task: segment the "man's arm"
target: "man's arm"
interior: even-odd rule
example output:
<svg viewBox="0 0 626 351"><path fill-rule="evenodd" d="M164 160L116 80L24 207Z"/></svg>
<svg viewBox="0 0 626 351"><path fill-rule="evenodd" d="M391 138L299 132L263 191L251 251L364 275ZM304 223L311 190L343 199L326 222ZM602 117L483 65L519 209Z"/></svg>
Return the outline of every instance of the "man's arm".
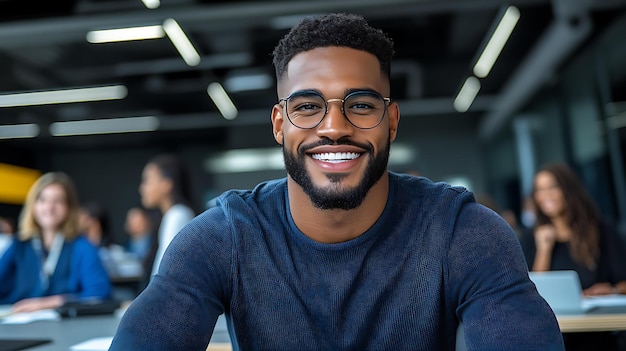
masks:
<svg viewBox="0 0 626 351"><path fill-rule="evenodd" d="M561 334L554 314L528 277L528 271L520 244L515 234L502 218L492 211L478 204L470 203L463 207L457 220L449 252L448 279L457 308L457 315L462 323L468 350L564 350Z"/></svg>
<svg viewBox="0 0 626 351"><path fill-rule="evenodd" d="M133 302L123 316L111 346L110 350L169 350L204 350L210 340L217 318L224 310L225 288L229 283L231 242L225 238L227 230L216 231L215 224L225 222L217 216L209 216L204 213L184 228L174 239L165 252L161 269L146 288Z"/></svg>

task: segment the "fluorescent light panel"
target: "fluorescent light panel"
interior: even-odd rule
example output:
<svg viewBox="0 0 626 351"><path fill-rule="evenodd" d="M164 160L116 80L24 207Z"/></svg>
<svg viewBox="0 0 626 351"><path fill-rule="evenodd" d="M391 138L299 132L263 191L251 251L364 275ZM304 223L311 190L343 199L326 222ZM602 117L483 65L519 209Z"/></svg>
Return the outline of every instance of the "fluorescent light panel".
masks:
<svg viewBox="0 0 626 351"><path fill-rule="evenodd" d="M210 158L205 161L205 168L212 173L230 173L249 172L265 170L284 170L284 164L282 150L279 148L268 148L264 149L247 149L229 150Z"/></svg>
<svg viewBox="0 0 626 351"><path fill-rule="evenodd" d="M159 118L152 116L144 116L140 117L132 117L89 120L61 122L56 122L51 124L49 129L52 136L66 136L81 135L104 134L140 132L155 131L159 126Z"/></svg>
<svg viewBox="0 0 626 351"><path fill-rule="evenodd" d="M237 92L259 90L263 90L272 87L273 83L273 79L266 73L258 73L254 74L249 74L235 75L225 78L224 85L227 91L231 92Z"/></svg>
<svg viewBox="0 0 626 351"><path fill-rule="evenodd" d="M87 33L86 38L89 43L105 43L127 41L131 41L153 39L163 38L165 35L162 25L154 25L152 26L147 26L123 28L91 31Z"/></svg>
<svg viewBox="0 0 626 351"><path fill-rule="evenodd" d="M163 28L165 32L185 62L190 66L197 66L200 62L200 56L189 39L180 26L174 19L168 18L163 23Z"/></svg>
<svg viewBox="0 0 626 351"><path fill-rule="evenodd" d="M454 108L459 112L466 112L469 108L473 102L477 94L480 89L480 81L475 76L471 76L467 78L454 101Z"/></svg>
<svg viewBox="0 0 626 351"><path fill-rule="evenodd" d="M222 86L222 85L216 82L210 84L207 88L207 92L210 97L224 118L228 120L232 120L237 117L238 111L236 107Z"/></svg>
<svg viewBox="0 0 626 351"><path fill-rule="evenodd" d="M220 174L225 173L236 173L245 172L264 171L285 170L282 147L268 148L244 149L230 150L215 154L207 158L204 163L204 168L210 173ZM390 152L389 165L406 165L415 160L416 152L414 145L407 145L399 143L394 143Z"/></svg>
<svg viewBox="0 0 626 351"><path fill-rule="evenodd" d="M143 4L149 9L155 9L159 7L160 5L160 1L158 0L142 0Z"/></svg>
<svg viewBox="0 0 626 351"><path fill-rule="evenodd" d="M618 129L626 127L626 112L624 112L607 118L606 121L607 126L611 129Z"/></svg>
<svg viewBox="0 0 626 351"><path fill-rule="evenodd" d="M479 78L483 78L488 75L509 38L520 17L520 12L515 6L509 6L497 26L475 65L473 69L474 74Z"/></svg>
<svg viewBox="0 0 626 351"><path fill-rule="evenodd" d="M121 99L127 97L127 88L122 85L115 85L113 86L96 87L86 88L68 89L32 92L5 94L0 95L0 107L7 107L26 106L82 102Z"/></svg>
<svg viewBox="0 0 626 351"><path fill-rule="evenodd" d="M0 139L6 139L27 138L31 138L35 137L39 135L40 129L37 124L19 124L15 125L0 125Z"/></svg>

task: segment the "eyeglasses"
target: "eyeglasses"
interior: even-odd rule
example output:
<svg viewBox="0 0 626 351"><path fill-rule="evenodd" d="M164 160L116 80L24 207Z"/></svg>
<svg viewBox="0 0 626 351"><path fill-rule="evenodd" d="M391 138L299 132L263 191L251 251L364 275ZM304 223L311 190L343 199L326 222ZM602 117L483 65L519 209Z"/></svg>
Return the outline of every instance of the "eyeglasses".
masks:
<svg viewBox="0 0 626 351"><path fill-rule="evenodd" d="M304 90L302 91L297 91L285 98L280 98L279 103L285 100L285 107L287 116L289 120L295 127L303 129L311 129L316 127L321 124L328 112L328 104L332 102L341 102L342 107L341 111L348 121L354 126L361 129L370 129L374 128L380 124L386 112L386 108L391 102L391 98L386 98L374 91L356 91L349 94L342 99L330 99L326 100L321 94L313 90Z"/></svg>

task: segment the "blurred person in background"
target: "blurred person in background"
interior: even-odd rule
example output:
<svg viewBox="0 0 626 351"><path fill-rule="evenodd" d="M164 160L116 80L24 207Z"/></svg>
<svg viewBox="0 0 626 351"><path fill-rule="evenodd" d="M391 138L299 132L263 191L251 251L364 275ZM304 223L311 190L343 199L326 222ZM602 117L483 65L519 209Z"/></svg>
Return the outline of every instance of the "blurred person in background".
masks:
<svg viewBox="0 0 626 351"><path fill-rule="evenodd" d="M534 227L531 235L527 235L523 245L530 271L575 270L579 276L584 296L618 294L626 294L626 257L623 245L614 226L602 216L582 182L571 168L565 164L557 163L544 166L536 173L533 186L533 197L536 216ZM617 342L611 333L576 333L565 335L566 350L585 350L590 349L617 350Z"/></svg>
<svg viewBox="0 0 626 351"><path fill-rule="evenodd" d="M0 233L5 234L12 234L15 232L14 223L10 218L4 217L0 217Z"/></svg>
<svg viewBox="0 0 626 351"><path fill-rule="evenodd" d="M148 212L144 209L140 207L132 207L127 212L124 228L129 237L125 247L126 251L137 258L142 261L148 257L153 240L152 221Z"/></svg>
<svg viewBox="0 0 626 351"><path fill-rule="evenodd" d="M125 246L125 250L126 254L138 263L139 269L138 280L133 288L135 295L141 292L150 281L153 261L158 247L158 240L157 233L152 229L158 227L160 214L157 210L148 210L142 207L139 206L128 209L124 225L124 229L128 236Z"/></svg>
<svg viewBox="0 0 626 351"><path fill-rule="evenodd" d="M41 176L29 190L25 204L20 215L17 236L0 260L0 304L13 304L13 312L25 312L59 307L66 302L90 299L106 299L110 297L111 287L107 274L99 258L97 250L79 231L79 203L74 184L69 176L61 172L50 172Z"/></svg>
<svg viewBox="0 0 626 351"><path fill-rule="evenodd" d="M121 275L124 275L120 268L127 260L124 247L115 243L114 236L110 229L110 219L108 211L100 204L95 202L89 202L84 204L80 207L79 222L80 232L97 248L101 260L110 278L115 278Z"/></svg>
<svg viewBox="0 0 626 351"><path fill-rule="evenodd" d="M152 264L151 276L157 274L163 254L174 237L195 215L190 205L189 184L187 169L178 157L172 154L162 154L154 157L146 164L143 170L141 183L139 189L143 206L149 209L157 209L163 214L158 230L158 238L156 250Z"/></svg>
<svg viewBox="0 0 626 351"><path fill-rule="evenodd" d="M0 257L4 253L11 243L13 239L13 235L15 231L13 222L11 219L4 217L0 217Z"/></svg>
<svg viewBox="0 0 626 351"><path fill-rule="evenodd" d="M114 239L110 229L110 219L107 211L100 204L93 202L89 202L80 206L79 222L81 233L86 236L89 241L96 247L107 247L114 244Z"/></svg>

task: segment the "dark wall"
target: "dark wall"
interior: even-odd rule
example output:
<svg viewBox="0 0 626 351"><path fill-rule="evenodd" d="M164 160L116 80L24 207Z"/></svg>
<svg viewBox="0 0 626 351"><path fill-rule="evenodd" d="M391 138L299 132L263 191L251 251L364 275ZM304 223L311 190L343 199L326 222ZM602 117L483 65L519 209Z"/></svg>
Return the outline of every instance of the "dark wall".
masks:
<svg viewBox="0 0 626 351"><path fill-rule="evenodd" d="M111 221L111 230L120 243L125 241L124 222L127 210L132 207L141 205L140 196L138 191L144 165L155 155L165 152L175 152L183 159L190 171L191 185L193 197L192 203L197 212L203 209L202 199L204 194L210 186L209 176L203 173L197 164L201 164L197 158L187 154L184 150L167 150L154 147L138 147L128 149L64 151L52 156L53 170L63 171L69 174L74 180L78 189L81 202L98 202L108 210Z"/></svg>

